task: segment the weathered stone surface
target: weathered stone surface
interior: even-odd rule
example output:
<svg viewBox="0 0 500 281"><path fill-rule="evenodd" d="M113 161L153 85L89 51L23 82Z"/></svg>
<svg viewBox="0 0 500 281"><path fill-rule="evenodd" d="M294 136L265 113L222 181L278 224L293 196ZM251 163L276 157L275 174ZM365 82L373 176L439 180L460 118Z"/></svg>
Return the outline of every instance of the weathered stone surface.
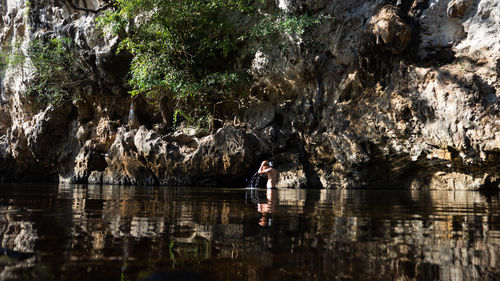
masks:
<svg viewBox="0 0 500 281"><path fill-rule="evenodd" d="M141 126L138 130L126 132L124 128L120 128L116 137L106 156L107 167L102 173L102 183L107 184L151 184L178 185L195 185L201 183L208 185L225 184L237 181L242 181L255 161L254 157L258 157L259 153L255 150L261 146L251 135L247 135L242 131L231 126L220 129L214 134L200 139L193 138L188 141L184 138L176 138L165 136ZM262 150L261 155L269 151Z"/></svg>
<svg viewBox="0 0 500 281"><path fill-rule="evenodd" d="M87 180L89 184L102 184L103 182L103 172L97 171L92 171L88 177L88 180Z"/></svg>
<svg viewBox="0 0 500 281"><path fill-rule="evenodd" d="M475 0L453 0L448 3L447 10L447 12L448 16L453 17L461 18L465 15L469 8L470 7L471 7Z"/></svg>
<svg viewBox="0 0 500 281"><path fill-rule="evenodd" d="M369 24L369 29L376 39L376 45L380 48L386 49L395 54L399 54L403 52L411 42L411 30L408 24L404 23L398 14L398 8L391 5L387 5L371 18Z"/></svg>
<svg viewBox="0 0 500 281"><path fill-rule="evenodd" d="M466 32L460 19L446 16L449 5L454 5L448 0L431 0L429 3L429 8L424 11L421 16L419 21L421 26L420 39L421 40L418 52L419 56L423 59L429 59L435 57L439 60L448 61L453 59L453 52L452 48L466 36Z"/></svg>
<svg viewBox="0 0 500 281"><path fill-rule="evenodd" d="M466 36L462 41L457 44L456 49L458 53L487 64L495 69L500 51L500 45L498 41L498 35L500 31L500 26L498 23L500 20L500 6L496 0L477 0L470 9L471 10L470 17L466 17L462 18L464 30L466 32Z"/></svg>
<svg viewBox="0 0 500 281"><path fill-rule="evenodd" d="M275 109L273 104L268 102L263 102L265 103L260 103L249 107L244 109L240 115L238 120L240 124L248 124L252 129L259 130L264 128L272 122L274 118L275 114Z"/></svg>
<svg viewBox="0 0 500 281"><path fill-rule="evenodd" d="M303 167L299 159L299 154L284 153L272 159L274 166L278 173L277 188L291 188L295 189L300 188L306 188L308 184L307 183L307 178L304 171Z"/></svg>
<svg viewBox="0 0 500 281"><path fill-rule="evenodd" d="M118 38L103 37L92 22L99 13L79 9L98 9L106 5L107 1L87 0L78 3L41 1L35 3L27 26L25 2L11 0L1 7L0 40L2 51L11 52L6 46L19 42L22 50L33 38L68 36L80 47L78 59L88 66L91 85L78 90L84 99L56 107L38 108L23 95L31 76L30 70L11 67L0 75L0 181L8 181L26 178L44 180L59 178L60 182L85 183L207 185L242 183L244 178L252 175L264 158L276 161L280 187L356 188L371 185L404 188L469 189L498 188L500 155L499 95L500 91L500 6L496 0L462 0L398 1L392 6L383 1L316 1L302 0L270 2L262 7L264 13L281 10L287 13L330 16L303 34L283 34L258 48L249 70L254 82L249 99L238 103L227 101L215 104L213 115L218 119L217 130L207 136L186 125L175 132L165 132L172 121L173 108L167 92L158 105L159 115L150 104L137 100L138 112L135 130L127 126L130 101L123 80L131 57L115 54Z"/></svg>
<svg viewBox="0 0 500 281"><path fill-rule="evenodd" d="M49 161L53 160L56 157L64 157L61 155L55 155L61 148L60 146L64 143L64 139L68 136L68 132L72 119L75 115L74 112L74 108L69 102L56 107L52 106L47 107L44 111L34 116L33 119L28 122L23 124L24 133L27 139L28 148L33 152L34 156L38 159L43 159Z"/></svg>

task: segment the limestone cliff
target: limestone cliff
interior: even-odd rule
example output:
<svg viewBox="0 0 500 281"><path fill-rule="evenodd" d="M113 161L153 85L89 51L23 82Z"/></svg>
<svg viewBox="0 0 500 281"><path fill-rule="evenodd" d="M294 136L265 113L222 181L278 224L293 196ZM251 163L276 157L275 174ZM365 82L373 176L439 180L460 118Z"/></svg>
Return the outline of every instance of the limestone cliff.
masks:
<svg viewBox="0 0 500 281"><path fill-rule="evenodd" d="M124 82L130 57L115 52L118 39L103 36L93 22L102 10L110 8L108 1L94 0L64 1L35 1L7 0L0 7L0 40L2 53L10 53L14 45L24 48L35 38L64 36L72 38L79 50L76 58L87 69L89 84L76 90L82 98L76 102L42 108L36 107L24 93L30 82L30 68L10 67L1 73L0 120L0 181L58 180L63 182L130 184L196 185L243 184L242 179L251 176L263 158L273 159L280 174L280 187L355 188L372 185L387 187L457 189L499 188L500 124L498 99L500 92L500 3L495 0L434 0L370 1L352 0L330 1L287 0L269 1L262 10L281 10L285 13L327 15L326 20L301 35L283 35L270 43L253 42L259 47L249 70L254 79L251 96L247 103L218 105L230 109L221 128L208 135L200 135L187 126L170 133L160 125L161 119L152 106L140 100L135 101L139 127L127 125L130 100Z"/></svg>

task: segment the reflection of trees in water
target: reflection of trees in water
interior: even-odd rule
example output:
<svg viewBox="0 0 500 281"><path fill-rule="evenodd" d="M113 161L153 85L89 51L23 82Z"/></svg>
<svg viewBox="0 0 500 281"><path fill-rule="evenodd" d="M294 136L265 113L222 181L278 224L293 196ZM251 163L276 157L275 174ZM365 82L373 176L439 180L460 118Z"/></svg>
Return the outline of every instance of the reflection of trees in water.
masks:
<svg viewBox="0 0 500 281"><path fill-rule="evenodd" d="M392 192L323 190L319 191L293 190L278 190L269 198L265 190L245 204L245 194L238 191L191 190L187 189L105 186L74 186L69 188L61 187L58 192L43 200L37 200L37 208L60 210L58 215L50 219L22 214L21 220L35 225L38 229L33 231L33 242L37 239L36 235L45 236L59 231L63 237L70 237L69 242L54 246L68 258L76 260L129 259L129 263L157 268L187 268L211 272L220 280L237 280L316 279L335 280L342 278L361 280L371 279L382 280L406 279L411 280L491 280L500 271L500 234L498 197L485 197L473 192ZM260 215L257 204L269 204L273 225L264 229L258 225ZM20 207L32 205L34 201L15 199L13 205ZM4 241L7 233L0 224Z"/></svg>

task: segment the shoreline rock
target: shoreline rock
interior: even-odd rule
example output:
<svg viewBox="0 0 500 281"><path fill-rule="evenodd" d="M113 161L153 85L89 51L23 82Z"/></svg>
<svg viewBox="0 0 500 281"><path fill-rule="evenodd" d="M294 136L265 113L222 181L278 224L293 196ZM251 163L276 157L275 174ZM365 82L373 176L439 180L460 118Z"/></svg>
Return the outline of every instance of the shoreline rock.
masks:
<svg viewBox="0 0 500 281"><path fill-rule="evenodd" d="M275 160L280 176L279 188L369 188L377 185L385 188L471 190L486 188L498 190L500 181L500 27L494 24L500 17L500 7L492 0L401 1L396 5L385 5L380 1L339 1L335 3L300 0L293 3L281 2L277 10L328 15L328 19L305 34L281 37L257 51L249 71L255 81L251 98L241 104L225 101L215 104L220 113L219 128L207 137L197 134L195 129L186 127L167 133L161 125L172 113L167 100L162 100L158 113L142 100L134 100L141 111L133 130L127 127L130 101L123 81L130 58L125 55L115 55L117 38L102 37L92 24L96 14L75 10L66 4L54 5L41 1L31 19L23 17L28 8L23 1L9 1L1 11L0 42L3 47L19 40L22 49L34 38L50 34L70 36L81 49L81 55L92 70L91 85L82 90L82 100L39 109L24 93L30 73L10 68L0 74L0 181L56 181L69 183L225 186L241 186L256 170L263 159ZM102 7L101 0L85 0L88 7Z"/></svg>

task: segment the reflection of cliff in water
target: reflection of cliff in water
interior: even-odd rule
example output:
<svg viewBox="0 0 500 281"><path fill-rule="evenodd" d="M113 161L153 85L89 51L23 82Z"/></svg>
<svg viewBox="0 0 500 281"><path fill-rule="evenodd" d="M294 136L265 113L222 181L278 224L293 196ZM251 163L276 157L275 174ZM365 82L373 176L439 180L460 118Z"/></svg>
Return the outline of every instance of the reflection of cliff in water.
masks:
<svg viewBox="0 0 500 281"><path fill-rule="evenodd" d="M38 237L36 230L32 222L23 220L23 217L18 214L19 210L11 206L7 207L2 204L0 206L0 239L1 243L0 252L0 280L10 280L14 275L12 272L19 268L33 266L34 260L32 253L34 252L35 243Z"/></svg>
<svg viewBox="0 0 500 281"><path fill-rule="evenodd" d="M261 191L245 202L245 190L225 190L104 186L60 186L56 192L30 199L14 194L8 203L10 209L25 210L10 214L17 219L0 219L2 246L38 252L54 251L71 261L98 260L127 260L131 268L183 268L209 271L218 280L237 280L288 279L322 279L387 280L403 279L414 280L492 280L500 273L500 220L498 195L486 197L474 192L390 191L278 190L269 195ZM272 225L264 228L258 224L262 215L258 210L257 204L264 204L270 200L274 200L267 215L272 218ZM29 239L15 239L26 236L26 227L15 227L21 223L31 226ZM2 209L2 216L6 218L9 211ZM60 237L57 243L52 240Z"/></svg>

